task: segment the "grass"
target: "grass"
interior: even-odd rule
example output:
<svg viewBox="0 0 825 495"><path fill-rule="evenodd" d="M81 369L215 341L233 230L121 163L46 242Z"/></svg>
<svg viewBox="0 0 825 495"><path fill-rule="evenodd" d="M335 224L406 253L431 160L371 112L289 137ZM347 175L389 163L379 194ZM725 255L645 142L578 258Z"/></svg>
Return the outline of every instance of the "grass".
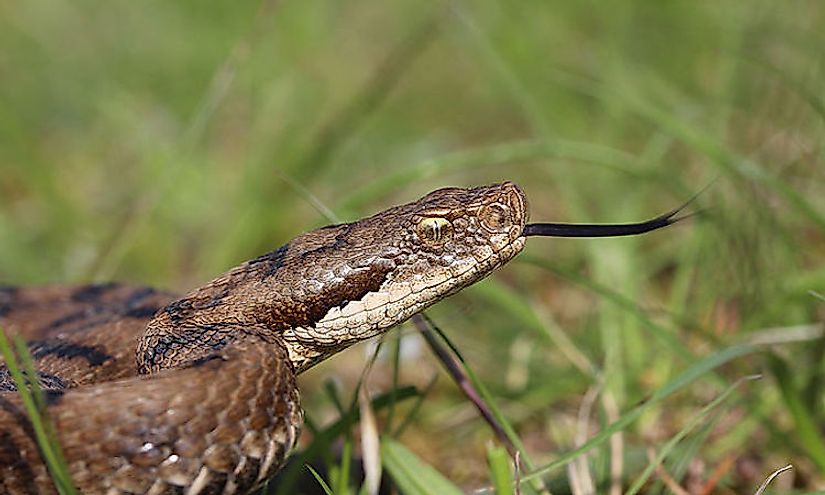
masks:
<svg viewBox="0 0 825 495"><path fill-rule="evenodd" d="M31 378L37 375L26 345L20 338L15 338L10 341L2 327L0 327L0 354L17 388L25 413L30 419L37 443L40 447L42 457L54 482L55 487L60 495L74 495L78 493L72 482L69 470L56 437L54 427L46 413L46 400L37 380Z"/></svg>
<svg viewBox="0 0 825 495"><path fill-rule="evenodd" d="M435 307L430 315L458 350L496 417L514 433L536 468L517 473L526 493L537 479L557 494L589 481L600 492L666 493L676 484L714 489L718 493L754 493L775 470L792 463L763 493L814 493L825 488L825 445L822 441L825 347L822 330L825 244L825 178L823 165L825 9L819 2L561 2L350 2L217 2L206 12L193 2L52 1L0 7L0 137L0 284L26 284L116 279L183 291L330 218L353 219L446 185L470 185L510 179L525 186L535 221L618 222L641 220L673 208L713 180L697 204L708 211L699 219L639 238L598 240L531 239L524 254L487 281ZM510 482L493 434L408 325L388 336L363 385L371 394L387 475L399 483L411 466L428 464L461 490L505 485ZM336 493L361 488L356 475L360 446L358 385L369 352L360 346L304 375L301 384L308 422L301 449L278 490L322 489L304 465L317 459L314 472ZM763 380L740 382L757 373Z"/></svg>

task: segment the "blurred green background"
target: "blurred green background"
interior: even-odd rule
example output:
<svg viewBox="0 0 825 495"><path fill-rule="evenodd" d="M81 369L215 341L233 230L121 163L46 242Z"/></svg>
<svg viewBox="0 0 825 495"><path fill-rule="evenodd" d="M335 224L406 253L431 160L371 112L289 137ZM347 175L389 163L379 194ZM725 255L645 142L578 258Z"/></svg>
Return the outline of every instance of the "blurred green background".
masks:
<svg viewBox="0 0 825 495"><path fill-rule="evenodd" d="M53 1L0 4L0 282L12 285L116 279L186 291L241 261L277 247L298 233L335 220L355 219L444 186L469 186L510 179L523 185L536 221L615 222L639 221L671 209L711 183L697 201L703 216L661 232L637 238L598 240L531 239L523 255L490 279L435 307L430 315L453 340L521 439L535 467L546 466L619 418L629 419L621 434L601 440L588 454L541 471L554 493L568 493L590 481L599 493L638 486L645 493L676 491L674 483L690 493L752 493L773 470L790 463L795 467L771 484L777 494L825 489L824 315L825 311L825 153L825 5L817 1L449 1L333 2ZM449 380L441 375L400 436L401 442L463 489L490 486L486 455L494 436ZM327 389L349 397L371 348L359 346L302 377L305 407L318 428L338 416ZM442 368L406 325L387 339L392 346L404 335L398 383L416 385L421 393ZM628 412L690 369L708 370L630 419ZM393 359L379 359L367 387L375 395L393 387ZM702 409L726 390L731 392L717 408ZM755 374L762 379L738 385L736 380Z"/></svg>

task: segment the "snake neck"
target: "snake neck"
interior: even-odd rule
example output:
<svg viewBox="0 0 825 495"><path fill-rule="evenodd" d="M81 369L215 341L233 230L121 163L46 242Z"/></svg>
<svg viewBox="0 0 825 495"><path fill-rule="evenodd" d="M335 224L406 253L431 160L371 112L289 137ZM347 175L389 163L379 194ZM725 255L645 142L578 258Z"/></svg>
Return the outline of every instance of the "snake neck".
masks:
<svg viewBox="0 0 825 495"><path fill-rule="evenodd" d="M167 317L161 317L151 321L138 344L136 356L138 374L151 374L167 369L195 366L215 358L220 358L224 349L241 341L261 341L274 344L272 340L266 338L266 333L255 327L244 325L228 325L223 323L181 324L172 324Z"/></svg>
<svg viewBox="0 0 825 495"><path fill-rule="evenodd" d="M138 374L150 374L166 369L192 366L220 355L221 351L231 344L240 341L261 341L274 344L278 329L269 328L261 314L262 299L267 297L271 291L260 285L266 267L259 263L248 262L235 268L159 310L148 324L146 330L138 343L136 357Z"/></svg>

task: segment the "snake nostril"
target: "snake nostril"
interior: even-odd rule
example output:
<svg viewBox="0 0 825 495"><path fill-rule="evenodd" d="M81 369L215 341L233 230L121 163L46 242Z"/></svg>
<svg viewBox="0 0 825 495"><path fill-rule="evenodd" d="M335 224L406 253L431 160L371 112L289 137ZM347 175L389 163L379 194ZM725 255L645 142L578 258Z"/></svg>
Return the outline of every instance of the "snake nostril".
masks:
<svg viewBox="0 0 825 495"><path fill-rule="evenodd" d="M493 203L482 208L479 214L479 217L482 224L486 229L492 232L497 232L508 229L512 222L513 219L507 206L497 203Z"/></svg>
<svg viewBox="0 0 825 495"><path fill-rule="evenodd" d="M507 193L507 201L509 205L509 211L513 224L522 224L526 223L529 214L527 205L526 196L519 186L514 183L507 183L509 187Z"/></svg>

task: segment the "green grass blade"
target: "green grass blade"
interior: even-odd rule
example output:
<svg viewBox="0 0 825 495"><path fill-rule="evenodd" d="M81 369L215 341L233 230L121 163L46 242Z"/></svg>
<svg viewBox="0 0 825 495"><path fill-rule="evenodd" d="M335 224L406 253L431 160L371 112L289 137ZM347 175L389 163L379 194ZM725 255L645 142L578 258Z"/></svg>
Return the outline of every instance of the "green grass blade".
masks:
<svg viewBox="0 0 825 495"><path fill-rule="evenodd" d="M509 439L518 450L524 463L529 466L532 466L532 462L523 443L512 425L507 419L497 404L489 390L470 367L462 362L464 368L473 385L479 392L483 400L500 424Z"/></svg>
<svg viewBox="0 0 825 495"><path fill-rule="evenodd" d="M314 468L310 465L306 465L306 467L311 473L315 479L316 479L326 495L333 495L333 493L329 486L326 482Z"/></svg>
<svg viewBox="0 0 825 495"><path fill-rule="evenodd" d="M335 486L335 493L340 494L345 494L349 492L349 484L350 470L352 455L352 447L353 443L352 436L349 432L344 441L343 448L341 455L341 460L331 474L331 478Z"/></svg>
<svg viewBox="0 0 825 495"><path fill-rule="evenodd" d="M677 391L685 387L704 375L733 360L758 351L758 347L747 345L740 345L730 347L710 355L698 361L654 393L647 401L626 413L618 420L612 423L581 446L564 454L554 461L537 469L522 478L522 482L534 479L563 466L579 455L606 441L615 433L624 429L632 423L647 410L656 405Z"/></svg>
<svg viewBox="0 0 825 495"><path fill-rule="evenodd" d="M746 377L738 380L717 397L704 407L695 415L691 419L682 429L667 442L659 452L653 462L648 464L641 474L626 492L626 495L634 495L640 491L653 473L656 467L671 453L678 443L703 422L707 415L726 400L744 381L756 379L753 377Z"/></svg>
<svg viewBox="0 0 825 495"><path fill-rule="evenodd" d="M425 313L421 313L412 319L425 339L454 381L488 424L500 442L504 444L514 457L520 456L527 469L533 470L534 465L521 440L513 427L499 408L489 391L463 359L455 346ZM441 342L445 343L452 351L452 356L442 347ZM541 489L541 480L535 480L536 489ZM434 335L440 336L440 341Z"/></svg>
<svg viewBox="0 0 825 495"><path fill-rule="evenodd" d="M514 481L510 471L511 460L507 452L503 447L497 446L493 446L488 451L488 463L490 470L492 480L496 495L514 495Z"/></svg>
<svg viewBox="0 0 825 495"><path fill-rule="evenodd" d="M390 390L390 401L383 429L385 431L391 431L395 414L395 395L396 391L399 387L400 368L401 358L401 337L399 334L395 334L393 338L392 347L392 387Z"/></svg>
<svg viewBox="0 0 825 495"><path fill-rule="evenodd" d="M795 437L813 462L821 472L825 474L825 446L813 412L808 409L800 393L793 380L793 374L783 359L772 355L769 360L771 370L774 375L786 407L794 421L796 428L796 433Z"/></svg>
<svg viewBox="0 0 825 495"><path fill-rule="evenodd" d="M381 445L381 452L383 464L398 486L402 494L409 495L459 495L463 492L434 468L424 462L400 443L389 438L383 438Z"/></svg>
<svg viewBox="0 0 825 495"><path fill-rule="evenodd" d="M690 466L690 463L696 459L701 447L707 443L708 439L714 428L723 414L723 410L717 410L714 415L701 426L697 432L690 436L683 444L679 452L672 456L667 463L667 471L673 478L678 480L682 479Z"/></svg>
<svg viewBox="0 0 825 495"><path fill-rule="evenodd" d="M279 475L279 483L274 493L294 493L294 488L304 466L317 457L321 456L329 451L329 447L335 439L346 433L349 429L360 417L360 411L356 408L322 430L318 431L311 444L301 452L294 455L289 464ZM419 390L412 386L406 386L396 391L394 401L398 403L410 398L420 396ZM378 396L372 400L372 407L374 411L381 411L391 403L390 393Z"/></svg>
<svg viewBox="0 0 825 495"><path fill-rule="evenodd" d="M429 396L435 385L437 380L437 374L431 380L424 389L424 390L417 395L409 411L399 423L397 427L393 430L391 436L396 437L400 436L410 424L412 424L425 399Z"/></svg>
<svg viewBox="0 0 825 495"><path fill-rule="evenodd" d="M36 378L36 373L24 342L20 339L15 339L16 355L12 348L4 330L0 327L0 352L3 357L17 388L20 397L33 428L38 446L58 491L62 495L74 495L78 493L74 487L71 477L55 435L54 430L45 414L45 400ZM26 376L21 369L20 363L26 371Z"/></svg>

